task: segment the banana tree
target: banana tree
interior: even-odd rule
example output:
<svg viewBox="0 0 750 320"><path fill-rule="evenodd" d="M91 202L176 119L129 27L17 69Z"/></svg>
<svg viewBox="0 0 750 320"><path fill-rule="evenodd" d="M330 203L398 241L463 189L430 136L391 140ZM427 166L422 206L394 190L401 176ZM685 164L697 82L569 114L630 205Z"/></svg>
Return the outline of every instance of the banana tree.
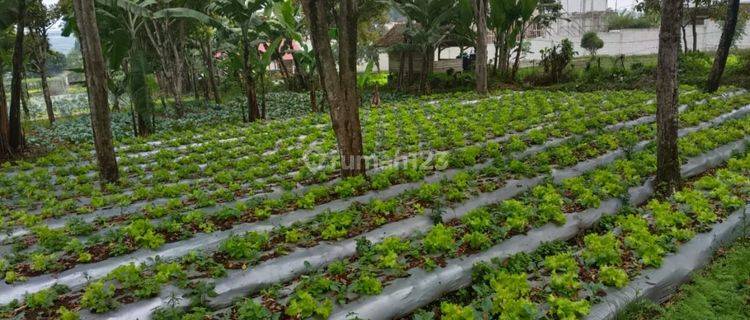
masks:
<svg viewBox="0 0 750 320"><path fill-rule="evenodd" d="M522 17L525 13L532 14L534 5L529 5L539 0L490 0L488 25L494 31L495 35L494 71L505 76L509 76L510 72L510 59L511 49L516 47L521 30L520 26L523 20ZM524 11L524 8L532 8L532 12Z"/></svg>
<svg viewBox="0 0 750 320"><path fill-rule="evenodd" d="M217 0L209 5L209 10L217 13L229 19L238 30L240 43L242 76L242 81L246 97L248 112L247 120L252 122L261 118L261 112L259 108L257 93L257 83L259 76L253 68L252 61L257 60L259 54L257 48L252 46L252 42L259 37L268 26L266 23L266 18L261 11L271 4L270 0Z"/></svg>
<svg viewBox="0 0 750 320"><path fill-rule="evenodd" d="M490 0L490 6L488 24L495 34L494 72L514 80L518 69L523 45L528 27L535 26L546 28L554 21L561 17L561 5L554 0ZM511 52L515 48L514 62L511 70Z"/></svg>
<svg viewBox="0 0 750 320"><path fill-rule="evenodd" d="M407 40L413 45L419 48L419 53L422 58L420 77L420 91L425 93L428 80L432 69L435 49L442 43L454 28L454 20L455 10L459 3L454 0L395 0L393 3L394 8L407 18L407 23L405 33Z"/></svg>
<svg viewBox="0 0 750 320"><path fill-rule="evenodd" d="M303 43L304 23L302 19L301 5L293 0L285 0L276 3L271 7L270 14L271 19L268 21L271 26L271 31L275 37L282 37L283 41L274 57L278 62L280 68L284 71L289 89L294 90L303 89L309 89L309 79L308 75L301 67L298 57L295 53L294 43ZM295 75L289 73L282 59L285 54L291 54L294 65Z"/></svg>
<svg viewBox="0 0 750 320"><path fill-rule="evenodd" d="M313 50L307 44L303 43L301 45L301 49L294 52L295 65L299 72L306 75L308 80L307 88L311 105L311 110L316 113L321 111L318 102L316 93L317 63Z"/></svg>
<svg viewBox="0 0 750 320"><path fill-rule="evenodd" d="M159 71L167 80L163 82L174 98L176 111L181 115L182 85L184 63L176 36L170 34L171 29L164 25L187 20L207 24L218 25L215 20L200 12L186 7L166 7L166 2L151 0L98 0L97 13L104 53L111 69L115 70L122 69L127 75L126 80L133 108L134 131L138 135L145 136L153 132L153 102L146 78L152 71L149 54L154 53L161 63ZM71 13L64 17L66 24L66 34L76 30L75 18Z"/></svg>

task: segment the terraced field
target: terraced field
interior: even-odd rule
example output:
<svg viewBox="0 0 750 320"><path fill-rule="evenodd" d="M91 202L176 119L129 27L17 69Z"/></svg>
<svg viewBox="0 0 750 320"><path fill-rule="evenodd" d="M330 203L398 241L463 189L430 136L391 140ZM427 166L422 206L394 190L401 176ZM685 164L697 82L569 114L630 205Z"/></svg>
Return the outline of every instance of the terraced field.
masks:
<svg viewBox="0 0 750 320"><path fill-rule="evenodd" d="M750 93L728 88L714 95L681 89L679 145L687 187L668 200L652 200L656 158L652 140L655 135L653 94L635 91L578 93L539 91L500 91L485 99L467 95L442 95L362 111L362 121L369 168L367 177L341 178L333 133L326 115L247 125L221 125L119 142L117 149L123 177L118 185L98 185L91 146L83 145L59 151L34 161L5 166L1 172L0 270L5 281L0 286L0 317L38 319L305 319L310 318L361 319L539 319L607 319L639 295L662 295L665 286L700 266L701 256L744 232L747 219L741 219L750 198Z"/></svg>

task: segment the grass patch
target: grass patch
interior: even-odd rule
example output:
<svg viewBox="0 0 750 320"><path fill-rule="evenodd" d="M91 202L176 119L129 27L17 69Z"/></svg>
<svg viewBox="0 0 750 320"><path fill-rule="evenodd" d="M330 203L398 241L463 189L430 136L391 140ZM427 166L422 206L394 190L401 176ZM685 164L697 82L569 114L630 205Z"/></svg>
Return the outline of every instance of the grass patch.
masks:
<svg viewBox="0 0 750 320"><path fill-rule="evenodd" d="M615 318L621 320L643 320L648 319L683 320L728 319L750 319L750 267L748 263L750 259L750 238L742 238L733 245L718 252L715 260L707 267L694 277L693 281L681 287L678 293L663 306L656 305L648 301L636 301Z"/></svg>

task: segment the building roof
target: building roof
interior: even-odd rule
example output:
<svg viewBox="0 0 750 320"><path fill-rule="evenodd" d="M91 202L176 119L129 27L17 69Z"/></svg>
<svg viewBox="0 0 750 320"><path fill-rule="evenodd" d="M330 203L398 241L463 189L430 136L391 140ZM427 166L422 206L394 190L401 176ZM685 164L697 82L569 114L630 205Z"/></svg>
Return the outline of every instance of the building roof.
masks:
<svg viewBox="0 0 750 320"><path fill-rule="evenodd" d="M404 38L403 34L406 29L406 25L403 23L396 23L386 34L376 41L375 46L378 47L390 47L394 45L404 43Z"/></svg>

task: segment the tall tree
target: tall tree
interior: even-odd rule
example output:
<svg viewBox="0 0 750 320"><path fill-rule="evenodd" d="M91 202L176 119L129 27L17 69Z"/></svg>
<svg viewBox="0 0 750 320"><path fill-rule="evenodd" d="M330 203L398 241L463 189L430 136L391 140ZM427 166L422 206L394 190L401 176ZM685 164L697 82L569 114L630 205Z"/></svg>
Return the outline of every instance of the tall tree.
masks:
<svg viewBox="0 0 750 320"><path fill-rule="evenodd" d="M208 26L203 26L197 29L194 33L198 38L197 41L196 46L205 65L206 71L208 78L208 86L213 94L214 100L216 104L221 104L221 94L218 85L218 79L216 79L216 68L214 62L214 58L211 40L214 38L214 29Z"/></svg>
<svg viewBox="0 0 750 320"><path fill-rule="evenodd" d="M3 75L5 74L6 66L10 58L10 53L12 49L14 37L12 32L12 28L8 27L4 28L0 24L0 158L10 157L11 151L9 143L9 130L8 107Z"/></svg>
<svg viewBox="0 0 750 320"><path fill-rule="evenodd" d="M55 7L49 8L40 0L32 0L29 4L27 12L29 34L27 40L30 65L33 71L39 75L47 114L50 124L54 123L55 119L48 80L47 60L50 50L50 46L48 36L48 31L59 18L58 10Z"/></svg>
<svg viewBox="0 0 750 320"><path fill-rule="evenodd" d="M487 31L487 12L488 4L487 0L473 0L473 4L475 15L475 21L477 30L476 35L476 44L475 48L476 54L476 91L480 94L487 94Z"/></svg>
<svg viewBox="0 0 750 320"><path fill-rule="evenodd" d="M321 81L324 90L330 107L330 114L341 160L341 176L363 175L366 169L363 154L363 145L358 106L359 98L357 91L356 71L357 51L357 25L358 13L357 0L342 0L332 3L326 0L302 0L303 9L309 24L311 38ZM338 55L338 69L331 44L331 20L337 31Z"/></svg>
<svg viewBox="0 0 750 320"><path fill-rule="evenodd" d="M680 43L680 34L683 4L681 0L662 0L661 9L662 13L659 42L656 89L657 93L657 163L656 186L657 192L663 196L669 196L680 187L681 179L677 140L678 126L678 116L677 105L678 91L677 62Z"/></svg>
<svg viewBox="0 0 750 320"><path fill-rule="evenodd" d="M421 92L426 92L429 78L431 74L433 66L435 50L446 40L454 26L454 20L459 2L454 0L396 0L394 8L408 18L405 33L409 49L412 50L412 57L417 57L421 60L419 86Z"/></svg>
<svg viewBox="0 0 750 320"><path fill-rule="evenodd" d="M114 150L107 93L107 78L105 61L103 57L93 0L72 0L79 33L79 39L82 51L91 118L95 149L98 161L100 177L109 182L116 182L119 178L118 166Z"/></svg>
<svg viewBox="0 0 750 320"><path fill-rule="evenodd" d="M720 83L726 64L727 59L731 48L735 33L739 12L739 0L728 0L726 17L723 28L722 33L710 74L709 75L706 90L709 92L715 92L719 87Z"/></svg>
<svg viewBox="0 0 750 320"><path fill-rule="evenodd" d="M12 152L18 152L24 146L25 142L21 124L21 103L23 70L24 50L25 18L26 8L26 0L17 0L16 31L15 42L12 60L11 99L9 121L9 144Z"/></svg>
<svg viewBox="0 0 750 320"><path fill-rule="evenodd" d="M268 0L217 0L211 4L210 9L219 13L234 22L240 30L239 34L241 57L242 78L241 81L244 87L248 111L247 117L243 111L243 119L254 121L261 119L261 114L258 101L257 86L260 77L253 70L253 61L259 60L258 43L253 41L258 39L262 29L267 28L261 16L261 10L268 5Z"/></svg>

